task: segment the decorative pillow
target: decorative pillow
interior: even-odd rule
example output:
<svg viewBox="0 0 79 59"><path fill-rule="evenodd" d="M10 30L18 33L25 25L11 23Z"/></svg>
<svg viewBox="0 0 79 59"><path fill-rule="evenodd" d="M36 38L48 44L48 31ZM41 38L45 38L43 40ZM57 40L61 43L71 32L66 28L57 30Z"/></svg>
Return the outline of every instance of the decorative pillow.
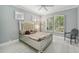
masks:
<svg viewBox="0 0 79 59"><path fill-rule="evenodd" d="M25 35L29 35L30 33L30 31L25 31Z"/></svg>

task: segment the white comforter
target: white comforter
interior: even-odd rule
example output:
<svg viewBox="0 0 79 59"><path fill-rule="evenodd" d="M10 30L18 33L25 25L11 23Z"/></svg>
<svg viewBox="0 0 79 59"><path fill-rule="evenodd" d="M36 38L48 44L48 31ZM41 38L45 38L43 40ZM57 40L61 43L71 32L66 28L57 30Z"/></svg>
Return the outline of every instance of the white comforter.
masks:
<svg viewBox="0 0 79 59"><path fill-rule="evenodd" d="M28 35L23 35L29 37L30 38L38 41L39 40L43 40L41 39L47 36L51 34L50 33L40 32L36 32L36 33Z"/></svg>

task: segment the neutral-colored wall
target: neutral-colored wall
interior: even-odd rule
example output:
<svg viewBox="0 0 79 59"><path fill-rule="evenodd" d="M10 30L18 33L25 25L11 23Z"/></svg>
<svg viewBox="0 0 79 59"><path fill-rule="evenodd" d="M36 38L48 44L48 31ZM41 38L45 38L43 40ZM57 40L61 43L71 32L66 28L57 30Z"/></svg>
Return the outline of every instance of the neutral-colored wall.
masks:
<svg viewBox="0 0 79 59"><path fill-rule="evenodd" d="M11 40L18 39L18 26L17 22L14 18L14 8L12 8L8 6L0 6L0 13L1 11L0 16L1 14L0 19L0 26L1 24L0 29L1 29L0 36L1 36L0 39L0 43L1 43Z"/></svg>
<svg viewBox="0 0 79 59"><path fill-rule="evenodd" d="M36 15L27 11L26 11L22 9L11 6L0 6L0 43L3 43L8 41L13 40L19 39L19 33L18 26L18 22L19 21L15 20L15 11L19 11L24 13L25 17L24 15L25 20L31 20L32 16L32 15L37 16L39 15Z"/></svg>
<svg viewBox="0 0 79 59"><path fill-rule="evenodd" d="M50 16L54 16L54 15L64 15L65 16L65 31L69 32L68 31L70 32L72 28L73 29L73 28L77 28L77 8L69 9L69 10L64 10L64 11L56 12L46 16L46 18L50 17ZM44 20L45 20L45 22L48 20L44 19L45 18L45 16L43 17ZM46 32L46 27L41 27L45 29ZM48 24L46 23L46 24ZM47 25L46 25L47 26Z"/></svg>
<svg viewBox="0 0 79 59"><path fill-rule="evenodd" d="M77 13L78 17L77 15L78 20L77 21L77 26L79 30L79 6L78 8L78 15Z"/></svg>

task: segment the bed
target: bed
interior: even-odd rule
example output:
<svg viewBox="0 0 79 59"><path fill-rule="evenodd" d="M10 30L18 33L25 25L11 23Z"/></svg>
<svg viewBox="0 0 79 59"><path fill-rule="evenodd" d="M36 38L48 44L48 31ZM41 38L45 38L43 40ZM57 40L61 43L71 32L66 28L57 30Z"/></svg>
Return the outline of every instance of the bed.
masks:
<svg viewBox="0 0 79 59"><path fill-rule="evenodd" d="M22 33L22 34L20 34L20 41L22 41L30 46L39 51L38 52L43 52L47 46L52 42L52 34L51 33L47 33L47 32L35 32L27 35ZM23 27L27 27L25 25L27 25L27 24L22 24L22 27L24 29ZM30 26L30 29L33 29L32 25L33 26L33 24ZM29 27L27 26L29 28ZM32 27L32 28L31 27ZM26 28L25 28L26 29ZM23 31L22 31L23 32Z"/></svg>

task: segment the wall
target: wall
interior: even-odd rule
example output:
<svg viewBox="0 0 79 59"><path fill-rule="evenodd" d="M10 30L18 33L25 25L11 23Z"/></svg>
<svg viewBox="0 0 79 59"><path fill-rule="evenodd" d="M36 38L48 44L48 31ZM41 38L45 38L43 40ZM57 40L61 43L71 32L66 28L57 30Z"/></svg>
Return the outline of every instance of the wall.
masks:
<svg viewBox="0 0 79 59"><path fill-rule="evenodd" d="M8 41L13 40L19 39L19 35L18 26L18 22L19 21L15 20L15 11L19 11L24 13L25 15L25 20L30 20L32 16L32 15L37 16L36 14L33 14L29 12L22 9L11 6L0 6L0 43L3 43Z"/></svg>
<svg viewBox="0 0 79 59"><path fill-rule="evenodd" d="M0 37L1 35L0 39L0 43L1 43L11 40L18 39L18 27L17 22L14 18L14 13L13 15L14 10L15 9L7 6L0 6L0 13L1 11L0 16L1 14L0 18L0 22L1 20L0 25L1 25L0 28L1 30Z"/></svg>
<svg viewBox="0 0 79 59"><path fill-rule="evenodd" d="M73 8L73 9L66 10L58 12L56 12L46 16L46 18L51 17L49 16L60 15L64 15L65 17L65 31L69 32L70 31L72 30L70 29L77 28L77 8ZM41 27L45 29L46 32L46 27ZM45 17L44 15L43 19ZM46 20L45 21L46 23ZM46 26L47 26L47 25L46 24Z"/></svg>
<svg viewBox="0 0 79 59"><path fill-rule="evenodd" d="M78 15L77 13L78 17L77 15L78 20L77 21L78 25L77 26L79 30L79 6L78 8Z"/></svg>

